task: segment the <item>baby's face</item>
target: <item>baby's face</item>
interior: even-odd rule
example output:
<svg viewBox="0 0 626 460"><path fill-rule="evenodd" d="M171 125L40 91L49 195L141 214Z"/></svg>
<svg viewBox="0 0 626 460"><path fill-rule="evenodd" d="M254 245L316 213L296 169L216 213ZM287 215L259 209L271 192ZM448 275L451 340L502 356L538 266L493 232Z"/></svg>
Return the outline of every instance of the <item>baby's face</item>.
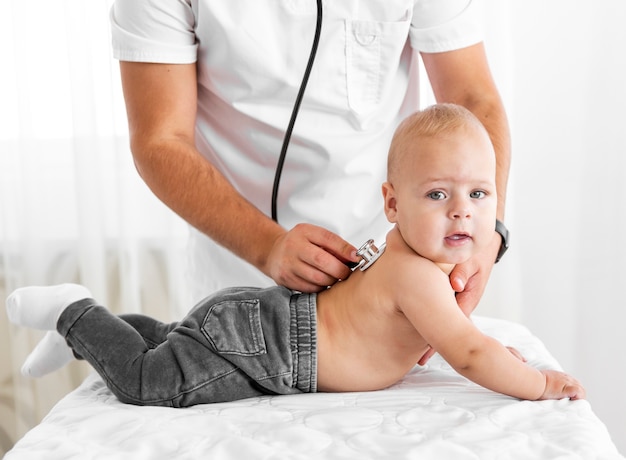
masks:
<svg viewBox="0 0 626 460"><path fill-rule="evenodd" d="M384 185L385 205L388 220L397 224L405 241L415 252L437 263L450 264L462 263L481 250L485 249L494 236L497 199L495 183L495 154L487 133L473 126L468 126L454 132L434 137L418 139L408 155L404 155L397 177L392 179L394 183Z"/></svg>

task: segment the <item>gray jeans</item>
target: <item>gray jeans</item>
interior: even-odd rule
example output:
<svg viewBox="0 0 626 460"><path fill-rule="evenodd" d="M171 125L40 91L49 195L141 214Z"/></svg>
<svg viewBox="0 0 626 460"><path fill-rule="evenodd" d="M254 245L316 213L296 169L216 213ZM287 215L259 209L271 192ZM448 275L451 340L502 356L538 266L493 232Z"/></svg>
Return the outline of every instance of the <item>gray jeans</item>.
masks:
<svg viewBox="0 0 626 460"><path fill-rule="evenodd" d="M57 329L77 356L88 361L104 380L111 391L123 402L132 404L182 407L205 403L229 401L262 395L313 392L317 391L316 316L316 294L296 294L283 287L265 288L231 288L217 292L196 305L181 322L166 324L142 315L114 315L91 299L84 299L72 304L63 311L57 323Z"/></svg>

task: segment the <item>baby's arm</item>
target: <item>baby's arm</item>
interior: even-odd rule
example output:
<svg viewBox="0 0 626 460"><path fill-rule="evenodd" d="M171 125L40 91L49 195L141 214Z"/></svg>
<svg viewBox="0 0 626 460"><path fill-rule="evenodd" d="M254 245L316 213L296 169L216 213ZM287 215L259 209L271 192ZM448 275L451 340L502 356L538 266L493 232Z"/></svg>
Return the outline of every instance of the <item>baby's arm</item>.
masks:
<svg viewBox="0 0 626 460"><path fill-rule="evenodd" d="M529 366L497 341L479 331L457 306L454 295L445 274L429 261L422 260L401 277L398 288L403 293L399 300L400 308L422 336L457 372L482 386L498 392L523 399L535 400L540 399L581 399L585 397L584 388L573 378L566 374L556 371L540 371ZM420 283L415 283L414 279L419 279Z"/></svg>
<svg viewBox="0 0 626 460"><path fill-rule="evenodd" d="M585 389L577 380L567 374L554 370L538 370L533 368L525 363L494 339L485 336L484 345L469 348L466 353L455 351L440 352L449 363L461 374L480 385L498 392L523 399L536 400L569 398L573 400L586 398Z"/></svg>

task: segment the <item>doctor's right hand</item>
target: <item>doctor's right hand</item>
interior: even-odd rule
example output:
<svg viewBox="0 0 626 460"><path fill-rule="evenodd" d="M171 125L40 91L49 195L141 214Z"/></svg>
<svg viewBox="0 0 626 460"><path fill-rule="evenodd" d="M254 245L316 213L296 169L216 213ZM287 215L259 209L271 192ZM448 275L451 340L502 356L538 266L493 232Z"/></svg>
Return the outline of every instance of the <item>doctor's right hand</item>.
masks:
<svg viewBox="0 0 626 460"><path fill-rule="evenodd" d="M337 235L321 227L310 224L298 224L292 229L286 232L276 239L268 257L266 271L277 284L302 292L318 292L349 276L352 272L345 263L350 262L358 262L359 258L356 254L356 248Z"/></svg>

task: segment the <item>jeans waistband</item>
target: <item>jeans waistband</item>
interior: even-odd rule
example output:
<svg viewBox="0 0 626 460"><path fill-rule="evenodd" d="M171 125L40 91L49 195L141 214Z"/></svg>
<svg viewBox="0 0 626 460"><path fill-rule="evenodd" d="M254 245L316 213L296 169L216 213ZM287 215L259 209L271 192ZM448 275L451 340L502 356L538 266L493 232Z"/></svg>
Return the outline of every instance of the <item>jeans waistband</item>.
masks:
<svg viewBox="0 0 626 460"><path fill-rule="evenodd" d="M291 346L294 369L294 381L295 387L304 392L317 392L317 327L316 304L317 294L312 294L295 294L291 296L290 303L291 323L290 327L291 331Z"/></svg>

